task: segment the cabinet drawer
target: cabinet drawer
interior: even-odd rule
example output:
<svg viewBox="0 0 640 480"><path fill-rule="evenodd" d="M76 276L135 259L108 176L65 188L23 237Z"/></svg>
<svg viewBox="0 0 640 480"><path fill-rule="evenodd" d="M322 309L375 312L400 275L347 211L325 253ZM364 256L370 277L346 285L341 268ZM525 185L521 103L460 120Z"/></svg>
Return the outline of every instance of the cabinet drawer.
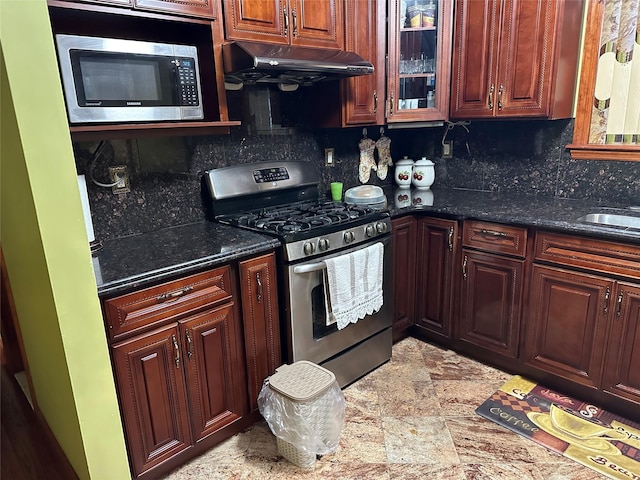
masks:
<svg viewBox="0 0 640 480"><path fill-rule="evenodd" d="M465 221L463 227L463 246L478 249L486 251L522 257L526 255L527 232L526 228L505 225L487 222L477 221Z"/></svg>
<svg viewBox="0 0 640 480"><path fill-rule="evenodd" d="M109 338L114 341L138 332L146 330L157 322L168 322L192 312L232 298L232 292L230 267L225 266L124 295L106 300L104 306Z"/></svg>
<svg viewBox="0 0 640 480"><path fill-rule="evenodd" d="M535 244L535 260L581 268L610 275L620 275L640 280L640 247L614 242L559 234L548 232L538 232Z"/></svg>

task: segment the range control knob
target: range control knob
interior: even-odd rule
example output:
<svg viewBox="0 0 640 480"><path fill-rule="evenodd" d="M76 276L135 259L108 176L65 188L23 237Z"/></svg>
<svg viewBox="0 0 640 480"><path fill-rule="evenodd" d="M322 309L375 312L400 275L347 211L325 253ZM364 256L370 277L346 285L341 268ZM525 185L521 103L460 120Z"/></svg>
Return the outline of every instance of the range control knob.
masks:
<svg viewBox="0 0 640 480"><path fill-rule="evenodd" d="M310 242L306 242L303 246L303 251L305 255L311 255L315 252L315 248L314 244Z"/></svg>
<svg viewBox="0 0 640 480"><path fill-rule="evenodd" d="M371 237L375 236L376 232L376 229L374 225L372 224L368 224L365 229L365 233L367 237Z"/></svg>
<svg viewBox="0 0 640 480"><path fill-rule="evenodd" d="M355 235L353 231L346 231L344 234L344 242L348 244L349 243L353 242L355 239Z"/></svg>
<svg viewBox="0 0 640 480"><path fill-rule="evenodd" d="M376 229L379 234L382 234L386 232L387 230L387 225L385 222L381 221L380 221L376 223Z"/></svg>
<svg viewBox="0 0 640 480"><path fill-rule="evenodd" d="M318 243L318 247L320 251L324 251L328 250L330 245L329 240L325 238L321 238Z"/></svg>

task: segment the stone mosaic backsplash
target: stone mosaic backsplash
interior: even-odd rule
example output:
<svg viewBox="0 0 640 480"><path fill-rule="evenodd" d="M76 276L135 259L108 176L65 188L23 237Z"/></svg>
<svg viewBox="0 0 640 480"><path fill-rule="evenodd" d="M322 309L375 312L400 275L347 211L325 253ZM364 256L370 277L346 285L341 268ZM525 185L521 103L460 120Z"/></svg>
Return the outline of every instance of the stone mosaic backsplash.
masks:
<svg viewBox="0 0 640 480"><path fill-rule="evenodd" d="M96 239L107 240L200 221L206 219L201 181L203 171L232 164L276 160L304 160L314 164L321 173L320 193L329 197L329 182L342 180L345 189L358 185L359 143L363 133L361 128L337 129L308 129L283 127L268 133L248 134L238 126L230 135L109 141L102 156L95 161L94 176L98 182L108 183L108 166L127 165L132 189L128 194L114 195L110 189L96 186L89 180L88 165L98 143L74 143L78 173L87 175L87 185ZM406 156L415 160L425 156L436 163L436 179L432 188L454 188L489 191L498 191L554 197L590 199L618 204L640 205L640 165L634 162L572 160L564 147L571 142L573 121L474 121L466 128L457 126L448 131L446 139L454 141L453 159L441 159L441 144L446 127L411 129L385 129L385 135L391 138L391 154L394 161ZM335 167L324 167L324 149L335 148ZM383 186L393 183L393 170L383 182L372 173L369 183ZM379 127L369 127L366 134L375 141L380 137Z"/></svg>

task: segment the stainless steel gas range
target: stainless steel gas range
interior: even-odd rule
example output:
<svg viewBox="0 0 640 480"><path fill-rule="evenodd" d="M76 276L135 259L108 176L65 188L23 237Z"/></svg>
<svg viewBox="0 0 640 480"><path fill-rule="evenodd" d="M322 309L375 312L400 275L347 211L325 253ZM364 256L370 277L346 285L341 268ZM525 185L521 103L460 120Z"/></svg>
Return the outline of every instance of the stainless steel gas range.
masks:
<svg viewBox="0 0 640 480"><path fill-rule="evenodd" d="M390 359L392 343L392 289L391 220L388 212L361 205L356 206L321 199L318 190L320 176L314 165L308 162L263 162L225 167L206 172L205 181L210 198L210 219L220 222L277 237L283 244L280 265L282 299L283 343L286 347L285 357L288 363L306 359L333 371L340 385L344 387ZM383 243L383 305L379 310L340 330L333 324L327 325L324 277L325 260L343 255L365 248L377 242Z"/></svg>

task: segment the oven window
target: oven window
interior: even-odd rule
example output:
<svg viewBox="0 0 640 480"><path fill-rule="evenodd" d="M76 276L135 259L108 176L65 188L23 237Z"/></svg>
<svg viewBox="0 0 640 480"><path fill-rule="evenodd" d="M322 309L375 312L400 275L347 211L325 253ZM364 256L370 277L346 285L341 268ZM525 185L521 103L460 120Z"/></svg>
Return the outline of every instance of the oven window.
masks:
<svg viewBox="0 0 640 480"><path fill-rule="evenodd" d="M335 323L329 326L326 325L326 307L324 293L324 285L321 283L314 287L311 292L313 327L313 338L318 339L322 338L334 332L337 332L337 327Z"/></svg>

